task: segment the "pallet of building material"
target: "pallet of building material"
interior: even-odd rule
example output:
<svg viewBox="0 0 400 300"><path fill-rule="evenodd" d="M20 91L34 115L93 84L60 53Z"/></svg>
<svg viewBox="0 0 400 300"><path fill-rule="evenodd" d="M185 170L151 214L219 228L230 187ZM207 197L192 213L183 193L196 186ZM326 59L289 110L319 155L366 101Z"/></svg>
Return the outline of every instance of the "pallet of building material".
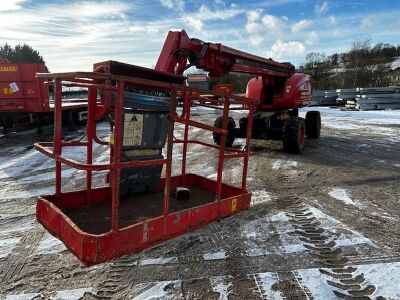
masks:
<svg viewBox="0 0 400 300"><path fill-rule="evenodd" d="M340 98L346 100L354 100L356 97L356 93L352 94L339 94L338 93L337 98Z"/></svg>
<svg viewBox="0 0 400 300"><path fill-rule="evenodd" d="M336 103L339 105L345 105L350 99L350 101L354 101L358 92L354 89L336 89L337 96Z"/></svg>
<svg viewBox="0 0 400 300"><path fill-rule="evenodd" d="M356 107L355 108L362 111L377 110L377 105L375 104L364 104L362 105L358 104L354 106Z"/></svg>
<svg viewBox="0 0 400 300"><path fill-rule="evenodd" d="M357 94L385 94L400 93L400 87L378 87L374 88L356 88Z"/></svg>
<svg viewBox="0 0 400 300"><path fill-rule="evenodd" d="M339 97L345 99L353 99L357 96L355 95L360 93L355 89L337 89L336 92L338 96Z"/></svg>
<svg viewBox="0 0 400 300"><path fill-rule="evenodd" d="M348 108L355 108L356 106L356 104L345 104L345 107Z"/></svg>
<svg viewBox="0 0 400 300"><path fill-rule="evenodd" d="M396 109L400 109L400 103L395 103L391 104L358 104L357 103L356 108L364 111L369 110L377 110Z"/></svg>
<svg viewBox="0 0 400 300"><path fill-rule="evenodd" d="M340 107L340 110L343 111L357 111L360 110L356 108L355 105L349 106L345 105L345 107Z"/></svg>
<svg viewBox="0 0 400 300"><path fill-rule="evenodd" d="M336 100L337 96L336 90L325 90L324 93L324 98L320 100L320 105L325 106L336 106L337 104Z"/></svg>
<svg viewBox="0 0 400 300"><path fill-rule="evenodd" d="M393 104L400 103L400 98L379 98L373 97L375 98L358 98L357 101L358 104Z"/></svg>
<svg viewBox="0 0 400 300"><path fill-rule="evenodd" d="M345 105L347 102L347 100L342 98L338 98L340 97L336 98L336 103L339 105Z"/></svg>
<svg viewBox="0 0 400 300"><path fill-rule="evenodd" d="M400 93L392 93L388 94L361 94L357 95L357 98L377 98L394 99L400 99Z"/></svg>
<svg viewBox="0 0 400 300"><path fill-rule="evenodd" d="M400 109L400 101L399 103L383 104L377 104L377 108L378 110L395 109Z"/></svg>
<svg viewBox="0 0 400 300"><path fill-rule="evenodd" d="M310 106L318 106L322 104L324 97L325 99L325 95L324 91L320 90L315 90L312 92L312 96Z"/></svg>

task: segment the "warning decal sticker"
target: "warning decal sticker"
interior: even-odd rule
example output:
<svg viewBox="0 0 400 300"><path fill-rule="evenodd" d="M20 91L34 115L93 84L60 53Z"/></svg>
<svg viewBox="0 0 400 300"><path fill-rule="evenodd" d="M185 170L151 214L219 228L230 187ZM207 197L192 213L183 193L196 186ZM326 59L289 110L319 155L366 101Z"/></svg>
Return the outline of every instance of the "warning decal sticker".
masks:
<svg viewBox="0 0 400 300"><path fill-rule="evenodd" d="M9 84L10 87L14 93L19 91L20 90L16 82L13 82Z"/></svg>
<svg viewBox="0 0 400 300"><path fill-rule="evenodd" d="M141 146L142 142L143 126L143 115L139 114L135 114L127 113L124 116L124 127L123 142L123 146Z"/></svg>

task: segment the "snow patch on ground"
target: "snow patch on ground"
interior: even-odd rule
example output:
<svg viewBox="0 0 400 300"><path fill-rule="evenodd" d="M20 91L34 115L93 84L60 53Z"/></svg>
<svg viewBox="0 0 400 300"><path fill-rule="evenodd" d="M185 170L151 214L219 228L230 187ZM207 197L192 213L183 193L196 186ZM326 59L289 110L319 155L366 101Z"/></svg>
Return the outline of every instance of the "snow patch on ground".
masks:
<svg viewBox="0 0 400 300"><path fill-rule="evenodd" d="M3 229L5 230L0 231L0 236L4 236L10 234L18 232L18 233L22 233L26 231L30 230L35 227L36 223L36 221L34 217L32 217L32 219L27 221L26 219L18 222L13 222L13 224L11 228ZM0 202L1 204L1 200Z"/></svg>
<svg viewBox="0 0 400 300"><path fill-rule="evenodd" d="M95 290L92 288L80 288L76 289L73 289L58 291L55 296L50 299L59 300L75 300L82 299L85 293L95 293Z"/></svg>
<svg viewBox="0 0 400 300"><path fill-rule="evenodd" d="M35 293L28 293L26 294L11 294L6 296L5 299L6 300L26 300L41 299L41 294Z"/></svg>
<svg viewBox="0 0 400 300"><path fill-rule="evenodd" d="M297 169L298 163L299 162L289 159L285 159L287 160L281 159L277 159L272 165L272 169L275 170L279 170L283 172L286 176L292 177L296 177L298 173Z"/></svg>
<svg viewBox="0 0 400 300"><path fill-rule="evenodd" d="M373 242L369 239L364 237L354 237L356 238L351 238L335 239L335 242L337 246L352 246L362 244L367 244L371 246L375 246Z"/></svg>
<svg viewBox="0 0 400 300"><path fill-rule="evenodd" d="M324 213L315 207L309 206L309 210L313 213L314 216L318 218L321 223L321 227L334 233L338 230L343 230L347 231L346 235L341 234L341 238L334 239L337 245L348 246L360 244L367 244L375 247L375 244L369 239L365 237L360 233L356 231L351 229L338 220Z"/></svg>
<svg viewBox="0 0 400 300"><path fill-rule="evenodd" d="M55 171L53 170L54 171L39 174L31 176L25 177L17 181L20 184L28 184L45 181L55 180ZM74 174L78 170L70 168L68 169L63 169L62 172L62 177L64 178L68 178Z"/></svg>
<svg viewBox="0 0 400 300"><path fill-rule="evenodd" d="M352 205L356 206L356 203L350 198L345 190L341 188L334 188L330 190L328 194L333 198L341 201L345 203L345 204Z"/></svg>
<svg viewBox="0 0 400 300"><path fill-rule="evenodd" d="M333 109L325 107L308 107L306 108L302 108L300 112L300 116L304 117L307 111L316 110L320 112L322 117L322 126L334 129L353 131L366 132L382 136L387 140L392 140L397 143L400 139L398 135L398 129L388 127L387 125L400 125L400 110L372 111L342 111L339 109Z"/></svg>
<svg viewBox="0 0 400 300"><path fill-rule="evenodd" d="M308 250L302 245L304 244L291 244L287 245L283 245L284 252L288 254L304 252Z"/></svg>
<svg viewBox="0 0 400 300"><path fill-rule="evenodd" d="M227 256L225 251L220 251L216 252L211 252L203 254L203 259L206 260L222 260L227 258L229 256Z"/></svg>
<svg viewBox="0 0 400 300"><path fill-rule="evenodd" d="M181 284L182 284L181 280L175 280L173 281L163 281L157 282L143 283L137 284L132 286L130 295L129 299L136 300L147 300L162 299L164 300L183 299L182 290Z"/></svg>
<svg viewBox="0 0 400 300"><path fill-rule="evenodd" d="M271 222L287 222L287 223L289 222L289 218L287 216L284 212L280 212L278 213L277 213L273 215L269 218Z"/></svg>
<svg viewBox="0 0 400 300"><path fill-rule="evenodd" d="M0 202L9 200L20 199L34 198L40 195L46 195L55 193L55 189L52 185L51 187L29 190L17 190L19 189L14 190L11 194L9 192L5 191L0 191Z"/></svg>
<svg viewBox="0 0 400 300"><path fill-rule="evenodd" d="M13 249L18 245L21 239L22 238L10 238L8 239L4 239L0 240L0 259L8 257L8 255L12 253Z"/></svg>
<svg viewBox="0 0 400 300"><path fill-rule="evenodd" d="M273 163L272 168L274 170L289 170L293 168L297 168L299 162L291 160L290 159L286 160L280 159L278 159Z"/></svg>
<svg viewBox="0 0 400 300"><path fill-rule="evenodd" d="M229 289L231 288L233 284L230 280L233 277L229 276L218 276L214 277L211 277L210 280L211 286L214 292L220 293L219 294L219 300L228 300L229 293Z"/></svg>
<svg viewBox="0 0 400 300"><path fill-rule="evenodd" d="M195 133L200 131L203 129L199 128L191 128L190 131L191 133Z"/></svg>
<svg viewBox="0 0 400 300"><path fill-rule="evenodd" d="M251 257L262 256L274 254L275 255L283 252L289 254L307 251L307 249L303 247L301 242L296 235L290 234L295 230L289 222L289 218L282 212L280 212L275 214L266 216L263 218L251 221L241 226L241 233L245 240L246 250L245 255ZM278 237L271 241L270 237L278 232Z"/></svg>
<svg viewBox="0 0 400 300"><path fill-rule="evenodd" d="M31 164L28 162L33 162L37 163L44 160L41 153L37 152L37 151L33 149L16 157L11 159L5 157L0 163L0 179L13 178L11 177L19 176L23 174L32 168Z"/></svg>
<svg viewBox="0 0 400 300"><path fill-rule="evenodd" d="M265 190L254 190L253 192L252 190L251 204L252 206L258 204L270 202L272 199L272 198L269 192Z"/></svg>
<svg viewBox="0 0 400 300"><path fill-rule="evenodd" d="M279 300L284 299L281 294L281 293L278 292L273 290L272 287L274 285L279 281L275 273L265 272L267 273L259 273L255 274L255 278L259 279L258 284L261 284L263 291L260 291L263 296L263 298L274 300Z"/></svg>
<svg viewBox="0 0 400 300"><path fill-rule="evenodd" d="M295 228L291 225L289 217L283 212L279 212L259 219L248 222L240 227L241 234L245 239L246 248L245 253L246 256L252 257L283 253L288 254L300 253L308 251L300 240L298 235L294 234ZM352 246L362 244L366 244L370 246L375 247L373 242L358 232L347 227L342 223L326 214L316 208L309 206L310 211L319 219L323 228L331 232L338 246ZM271 241L265 238L274 234L278 234L277 239Z"/></svg>
<svg viewBox="0 0 400 300"><path fill-rule="evenodd" d="M358 271L364 274L364 276L369 283L375 284L377 288L373 295L374 296L379 296L384 297L388 299L400 299L400 262L396 262L394 263L383 263L363 265L358 266Z"/></svg>
<svg viewBox="0 0 400 300"><path fill-rule="evenodd" d="M108 164L110 161L110 150L108 149L106 149L102 154L95 158L95 160L94 160L96 164Z"/></svg>
<svg viewBox="0 0 400 300"><path fill-rule="evenodd" d="M304 117L307 111L316 110L320 112L323 117L336 117L343 122L349 120L365 121L369 123L382 124L400 124L400 110L395 110L373 111L342 111L339 109L333 109L325 107L305 107L300 110L300 116Z"/></svg>
<svg viewBox="0 0 400 300"><path fill-rule="evenodd" d="M140 260L140 263L138 263L142 266L149 265L160 265L170 263L177 263L178 260L177 257L164 257L166 258L160 257L162 258L149 258Z"/></svg>
<svg viewBox="0 0 400 300"><path fill-rule="evenodd" d="M46 233L44 237L42 239L37 249L36 250L36 254L50 254L59 253L63 251L68 250L67 249L63 243L59 240L52 236L48 233Z"/></svg>
<svg viewBox="0 0 400 300"><path fill-rule="evenodd" d="M308 288L308 289L314 297L314 299L335 300L337 299L330 286L327 284L326 279L331 279L320 273L319 269L300 269L295 272L301 277L302 284Z"/></svg>
<svg viewBox="0 0 400 300"><path fill-rule="evenodd" d="M374 299L379 296L384 297L387 299L400 299L400 271L399 273L400 266L400 262L396 262L392 263L381 263L357 265L357 274L363 274L367 282L376 286L376 290L372 296L371 294L371 299ZM301 269L296 271L295 271L301 279L302 283L307 287L314 297L316 299L323 299L330 300L337 299L333 292L334 288L333 288L327 284L326 279L336 281L331 277L321 274L318 269Z"/></svg>
<svg viewBox="0 0 400 300"><path fill-rule="evenodd" d="M216 167L212 166L208 166L208 167L203 168L195 170L194 170L196 174L202 175L205 176L212 174L216 172Z"/></svg>

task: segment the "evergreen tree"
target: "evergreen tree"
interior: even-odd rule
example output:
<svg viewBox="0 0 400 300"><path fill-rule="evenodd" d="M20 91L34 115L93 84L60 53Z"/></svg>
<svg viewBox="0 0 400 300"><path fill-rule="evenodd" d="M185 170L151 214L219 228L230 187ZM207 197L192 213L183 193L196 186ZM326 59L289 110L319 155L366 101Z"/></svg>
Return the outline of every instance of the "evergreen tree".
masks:
<svg viewBox="0 0 400 300"><path fill-rule="evenodd" d="M38 51L34 49L30 46L26 44L21 45L19 44L13 48L6 43L4 46L0 47L0 58L1 58L12 63L41 63L46 64L43 58Z"/></svg>

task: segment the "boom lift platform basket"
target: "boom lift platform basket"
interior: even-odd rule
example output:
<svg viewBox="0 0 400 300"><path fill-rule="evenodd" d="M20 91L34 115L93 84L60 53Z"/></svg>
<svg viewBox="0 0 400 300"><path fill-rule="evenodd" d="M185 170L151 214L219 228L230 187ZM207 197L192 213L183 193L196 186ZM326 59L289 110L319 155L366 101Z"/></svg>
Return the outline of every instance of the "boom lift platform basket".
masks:
<svg viewBox="0 0 400 300"><path fill-rule="evenodd" d="M246 180L249 155L253 113L256 104L254 100L220 93L190 88L175 81L162 78L159 71L147 69L146 73L154 74L152 81L139 73L134 77L95 72L84 72L37 74L38 78L53 81L55 92L54 142L48 143L36 143L35 148L56 161L55 178L55 194L40 196L37 203L37 219L49 232L58 238L86 265L101 263L122 255L135 252L201 227L249 208L251 193L246 190ZM133 160L127 161L123 159L124 109L124 93L129 89L163 92L170 97L170 102L168 115L166 157L157 157L145 160ZM74 141L62 141L62 86L74 86L88 88L88 115L86 133L86 140ZM121 175L123 169L144 167L163 166L165 175L153 192L133 194L128 197L121 197ZM193 119L190 110L195 101L190 95L197 94L213 94L223 99L222 114L222 129ZM244 149L225 148L230 107L232 101L243 104L248 114L247 132ZM192 144L204 146L204 152L213 149L216 156L217 172L215 181L199 175L187 173L188 147ZM62 176L61 169L63 165L86 171L86 189L68 192L62 192ZM235 187L222 182L224 163L226 159L243 159L243 169L240 187ZM114 114L113 142L106 141L99 138L96 132L96 121L107 112ZM200 128L220 135L220 146L189 138L189 127ZM110 164L96 164L93 156L94 143L110 147ZM86 163L79 162L63 156L64 147L83 147L86 151ZM180 175L171 176L174 145L181 145L182 155ZM98 188L93 187L92 172L109 170L109 185ZM173 191L178 187L185 187L191 189L192 195L190 202L180 201L173 198ZM174 137L174 123L183 123L183 138ZM183 98L182 113L176 111L177 93ZM103 93L114 97L103 97L107 99L114 98L113 104L109 101L99 102L98 95ZM178 77L162 72L164 76ZM152 211L150 207L160 207Z"/></svg>

